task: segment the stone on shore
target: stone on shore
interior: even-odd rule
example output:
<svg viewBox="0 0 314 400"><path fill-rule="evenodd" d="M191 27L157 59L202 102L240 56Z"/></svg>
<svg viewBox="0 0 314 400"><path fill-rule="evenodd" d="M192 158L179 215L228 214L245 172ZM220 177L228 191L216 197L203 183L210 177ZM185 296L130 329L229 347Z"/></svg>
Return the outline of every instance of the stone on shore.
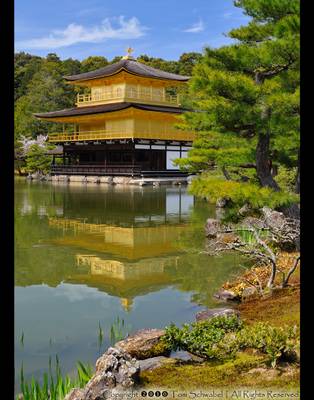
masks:
<svg viewBox="0 0 314 400"><path fill-rule="evenodd" d="M211 319L218 316L227 316L227 317L235 315L239 318L239 313L238 311L231 308L214 308L212 309L204 310L197 313L196 316L196 321L210 320Z"/></svg>
<svg viewBox="0 0 314 400"><path fill-rule="evenodd" d="M208 218L206 222L205 228L206 236L209 238L216 238L219 233L221 230L221 223L219 220L211 218Z"/></svg>
<svg viewBox="0 0 314 400"><path fill-rule="evenodd" d="M223 301L238 301L240 300L238 295L232 291L228 290L220 290L212 296L214 296L216 298Z"/></svg>
<svg viewBox="0 0 314 400"><path fill-rule="evenodd" d="M169 354L170 352L168 348L161 340L165 333L165 331L160 329L142 329L129 336L125 339L116 343L115 346L117 349L121 349L125 351L134 357L140 360L157 356L164 356Z"/></svg>
<svg viewBox="0 0 314 400"><path fill-rule="evenodd" d="M140 371L151 371L157 368L159 368L165 365L167 365L176 364L178 360L175 358L171 358L163 356L156 356L158 357L154 357L142 360L139 360Z"/></svg>
<svg viewBox="0 0 314 400"><path fill-rule="evenodd" d="M86 385L84 389L75 388L66 396L65 400L92 400L107 399L111 398L112 390L117 389L123 390L132 388L138 381L140 369L138 361L133 358L127 353L120 349L110 347L96 362L96 372Z"/></svg>

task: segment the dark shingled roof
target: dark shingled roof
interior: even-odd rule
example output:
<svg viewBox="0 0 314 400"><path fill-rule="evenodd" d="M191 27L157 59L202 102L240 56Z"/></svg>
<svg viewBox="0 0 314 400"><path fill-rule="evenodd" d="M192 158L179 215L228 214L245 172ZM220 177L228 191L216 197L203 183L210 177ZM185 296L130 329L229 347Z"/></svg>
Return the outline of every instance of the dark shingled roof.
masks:
<svg viewBox="0 0 314 400"><path fill-rule="evenodd" d="M132 74L139 75L145 77L160 79L180 81L188 81L190 77L167 72L149 66L130 59L123 59L118 62L96 70L76 75L64 76L67 81L86 80L104 77L110 76L124 70Z"/></svg>
<svg viewBox="0 0 314 400"><path fill-rule="evenodd" d="M150 111L163 112L173 113L180 114L187 110L183 108L153 105L134 103L124 102L119 103L107 104L102 105L83 107L78 107L56 111L49 112L45 113L35 113L34 116L40 118L46 118L61 117L85 115L110 112L123 110L132 107L138 109Z"/></svg>

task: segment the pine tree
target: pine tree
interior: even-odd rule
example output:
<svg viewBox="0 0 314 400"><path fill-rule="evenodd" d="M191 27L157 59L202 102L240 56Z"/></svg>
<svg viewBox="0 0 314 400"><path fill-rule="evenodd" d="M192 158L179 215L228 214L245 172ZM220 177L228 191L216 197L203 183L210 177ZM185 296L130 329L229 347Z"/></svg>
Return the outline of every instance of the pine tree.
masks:
<svg viewBox="0 0 314 400"><path fill-rule="evenodd" d="M198 134L188 158L178 163L182 166L194 170L207 170L214 164L221 167L227 180L232 178L228 170L236 167L238 175L243 176L242 172L246 168L251 170L248 178L253 183L255 174L260 186L280 190L273 176L278 164L293 168L298 162L299 136L299 0L235 0L234 5L243 9L245 14L252 18L247 25L230 31L229 36L237 41L233 44L216 49L206 48L203 58L194 68L189 90L191 100L190 105L200 112L184 114L182 126L196 130Z"/></svg>

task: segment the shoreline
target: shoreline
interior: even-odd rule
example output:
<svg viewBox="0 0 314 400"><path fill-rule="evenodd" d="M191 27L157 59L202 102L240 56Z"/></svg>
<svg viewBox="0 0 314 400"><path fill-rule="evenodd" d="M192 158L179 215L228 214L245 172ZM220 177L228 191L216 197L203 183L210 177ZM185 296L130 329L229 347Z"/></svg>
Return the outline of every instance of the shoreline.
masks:
<svg viewBox="0 0 314 400"><path fill-rule="evenodd" d="M29 175L27 176L18 176L21 178L32 181L43 181L57 183L72 183L85 185L88 184L107 184L114 185L118 184L123 185L151 186L168 185L188 185L194 179L195 175L192 175L184 177L143 177L139 178L122 176L95 176L73 175L49 175L39 176Z"/></svg>

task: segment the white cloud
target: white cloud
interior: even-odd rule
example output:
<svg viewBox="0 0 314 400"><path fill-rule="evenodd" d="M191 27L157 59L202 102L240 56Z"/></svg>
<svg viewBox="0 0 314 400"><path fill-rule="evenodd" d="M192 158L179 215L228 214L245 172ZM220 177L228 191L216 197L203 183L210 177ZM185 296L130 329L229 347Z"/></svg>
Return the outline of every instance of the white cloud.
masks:
<svg viewBox="0 0 314 400"><path fill-rule="evenodd" d="M145 35L146 27L142 26L136 17L126 20L124 16L118 16L120 17L110 19L108 18L104 19L99 26L91 27L90 28L74 23L69 24L64 30L54 30L49 35L45 37L16 42L16 47L20 49L22 48L33 49L52 49L69 46L79 43L95 43L103 41L107 39L135 39Z"/></svg>
<svg viewBox="0 0 314 400"><path fill-rule="evenodd" d="M197 23L193 24L190 28L185 29L184 32L192 33L196 33L204 31L205 28L202 20L200 19Z"/></svg>

